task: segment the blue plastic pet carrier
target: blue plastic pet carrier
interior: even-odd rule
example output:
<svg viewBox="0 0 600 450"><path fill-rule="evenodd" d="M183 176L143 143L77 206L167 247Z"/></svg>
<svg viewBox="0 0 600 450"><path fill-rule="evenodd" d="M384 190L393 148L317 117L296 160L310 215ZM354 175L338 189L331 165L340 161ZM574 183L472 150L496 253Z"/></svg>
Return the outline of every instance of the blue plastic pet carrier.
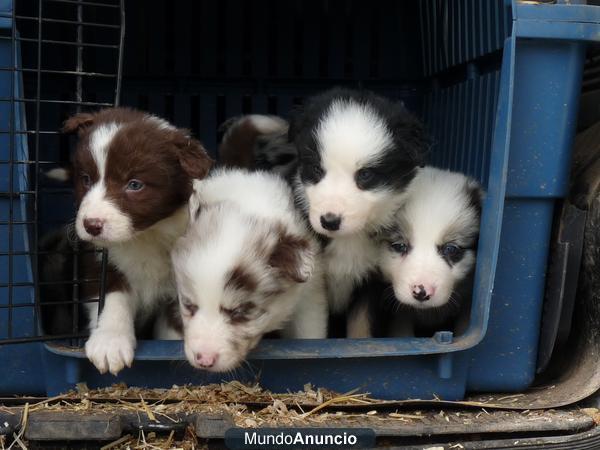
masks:
<svg viewBox="0 0 600 450"><path fill-rule="evenodd" d="M566 196L572 143L587 41L600 41L600 8L572 2L446 1L343 0L288 2L265 0L155 1L150 9L143 1L21 0L15 4L1 1L0 199L0 393L57 394L85 381L92 388L122 381L131 385L154 387L212 382L234 377L243 381L257 381L273 391L299 390L307 383L343 392L358 388L380 398L463 398L466 392L519 391L531 385L535 375L550 237L555 203ZM185 363L181 342L139 341L134 365L117 376L99 374L86 358L82 347L84 330L76 329L68 336L49 336L39 320L44 303L39 276L39 243L43 234L74 217L70 188L44 178L44 173L69 159L69 140L56 132L65 118L76 110L120 103L151 111L193 131L212 152L217 148L219 124L236 115L252 112L286 115L307 96L336 85L370 89L403 102L424 119L434 139L431 163L464 172L479 179L487 189L482 219L470 327L458 337L442 330L431 338L347 340L264 340L251 355L249 365L225 377L195 370ZM68 282L75 286L80 283L75 272ZM69 299L76 304L77 288Z"/></svg>

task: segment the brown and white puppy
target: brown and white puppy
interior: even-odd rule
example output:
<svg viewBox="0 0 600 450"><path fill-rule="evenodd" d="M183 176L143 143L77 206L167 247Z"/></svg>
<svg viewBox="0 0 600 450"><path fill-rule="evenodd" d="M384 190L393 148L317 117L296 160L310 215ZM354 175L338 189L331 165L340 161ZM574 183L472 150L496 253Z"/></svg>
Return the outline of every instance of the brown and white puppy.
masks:
<svg viewBox="0 0 600 450"><path fill-rule="evenodd" d="M295 147L288 139L288 122L277 116L251 114L235 117L228 120L220 127L224 133L219 149L219 160L223 166L233 168L244 168L254 170L264 170L276 173L287 179L292 176L296 168L297 160L297 151Z"/></svg>
<svg viewBox="0 0 600 450"><path fill-rule="evenodd" d="M179 307L183 324L184 346L187 359L195 367L217 372L234 369L244 361L249 351L256 346L265 333L281 329L285 338L325 338L327 331L327 304L319 257L319 245L296 209L290 187L277 175L265 172L248 172L244 170L220 170L201 182L195 182L195 191L190 200L190 225L186 233L175 245L172 256L179 297Z"/></svg>
<svg viewBox="0 0 600 450"><path fill-rule="evenodd" d="M73 175L78 206L75 227L79 239L108 250L109 267L104 308L98 317L98 304L88 305L91 334L86 344L86 354L99 371L115 373L132 364L136 342L134 324L148 319L163 299L173 298L176 292L170 260L170 251L175 241L185 230L188 220L186 205L192 190L192 179L205 178L212 163L201 144L190 137L187 131L178 129L162 119L143 112L122 108L112 108L93 113L80 113L65 121L63 132L78 132L79 139L73 162Z"/></svg>

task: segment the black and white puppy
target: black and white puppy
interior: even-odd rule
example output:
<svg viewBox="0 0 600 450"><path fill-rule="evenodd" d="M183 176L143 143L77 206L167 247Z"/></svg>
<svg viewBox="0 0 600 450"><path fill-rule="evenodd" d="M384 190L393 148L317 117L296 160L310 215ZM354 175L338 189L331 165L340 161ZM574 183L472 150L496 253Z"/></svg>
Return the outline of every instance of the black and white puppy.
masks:
<svg viewBox="0 0 600 450"><path fill-rule="evenodd" d="M234 369L242 363L251 349L256 346L265 333L281 329L284 337L295 338L325 338L327 333L327 303L319 256L319 244L295 208L291 189L281 177L266 171L218 170L204 180L194 183L194 193L190 200L190 225L184 236L177 241L172 254L173 265L176 276L185 352L188 361L195 367L217 372ZM165 320L162 328L172 327L174 321Z"/></svg>
<svg viewBox="0 0 600 450"><path fill-rule="evenodd" d="M402 205L395 213L392 221L378 237L381 241L380 266L383 279L374 275L371 287L363 287L356 295L362 298L353 304L349 322L355 336L401 336L430 335L439 330L460 328L462 332L468 320L481 212L482 189L476 181L461 174L429 167L420 168L406 190L406 196ZM370 291L377 300L370 305L364 300ZM387 283L388 288L382 289L383 283Z"/></svg>
<svg viewBox="0 0 600 450"><path fill-rule="evenodd" d="M188 220L187 202L192 190L192 179L205 177L212 163L201 144L184 131L176 128L164 120L146 113L124 108L110 108L94 113L77 114L66 121L63 130L67 132L78 132L79 138L72 169L78 206L75 228L79 238L95 247L108 249L108 263L104 309L99 316L97 303L87 304L91 333L85 347L87 356L102 374L107 371L115 374L132 363L136 345L135 324L149 319L160 303L176 296L176 290L170 258L170 251L175 241L186 229ZM98 278L100 264L96 261L96 278Z"/></svg>
<svg viewBox="0 0 600 450"><path fill-rule="evenodd" d="M370 92L334 89L309 99L302 109L295 114L290 123L289 138L298 151L298 166L293 183L298 205L304 212L314 230L325 238L324 261L330 307L333 313L345 313L352 291L378 263L379 252L370 235L388 224L402 198L402 193L414 175L426 148L427 141L422 124L399 103L394 103Z"/></svg>

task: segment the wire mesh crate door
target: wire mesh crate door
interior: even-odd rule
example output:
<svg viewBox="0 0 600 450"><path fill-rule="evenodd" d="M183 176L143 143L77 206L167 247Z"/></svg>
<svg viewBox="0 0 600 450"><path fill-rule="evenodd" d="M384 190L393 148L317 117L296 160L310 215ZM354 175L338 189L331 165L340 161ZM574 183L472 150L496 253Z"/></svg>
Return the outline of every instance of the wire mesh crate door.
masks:
<svg viewBox="0 0 600 450"><path fill-rule="evenodd" d="M53 179L51 170L67 166L70 158L69 140L58 132L62 122L71 114L90 109L118 105L120 94L124 32L124 0L26 0L18 2L8 2L9 9L0 13L0 167L0 344L77 337L85 334L85 324L80 321L82 302L91 300L81 298L81 285L95 282L98 286L95 302L103 300L104 273L95 279L82 279L80 269L80 252L71 227L65 225L72 221L74 214L72 190L68 181Z"/></svg>

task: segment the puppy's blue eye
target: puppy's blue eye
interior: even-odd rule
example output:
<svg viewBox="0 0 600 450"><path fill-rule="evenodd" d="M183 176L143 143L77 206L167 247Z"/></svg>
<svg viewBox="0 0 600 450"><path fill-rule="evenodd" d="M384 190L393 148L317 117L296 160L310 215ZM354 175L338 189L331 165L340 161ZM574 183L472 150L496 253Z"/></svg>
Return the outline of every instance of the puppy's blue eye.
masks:
<svg viewBox="0 0 600 450"><path fill-rule="evenodd" d="M144 188L144 183L138 180L134 179L132 180L130 180L127 185L127 190L134 191L138 191Z"/></svg>
<svg viewBox="0 0 600 450"><path fill-rule="evenodd" d="M454 244L449 243L442 245L441 252L443 256L451 257L459 253L461 248Z"/></svg>
<svg viewBox="0 0 600 450"><path fill-rule="evenodd" d="M391 250L399 254L404 255L408 253L409 249L409 247L407 243L401 242L395 242L390 244L390 246Z"/></svg>

